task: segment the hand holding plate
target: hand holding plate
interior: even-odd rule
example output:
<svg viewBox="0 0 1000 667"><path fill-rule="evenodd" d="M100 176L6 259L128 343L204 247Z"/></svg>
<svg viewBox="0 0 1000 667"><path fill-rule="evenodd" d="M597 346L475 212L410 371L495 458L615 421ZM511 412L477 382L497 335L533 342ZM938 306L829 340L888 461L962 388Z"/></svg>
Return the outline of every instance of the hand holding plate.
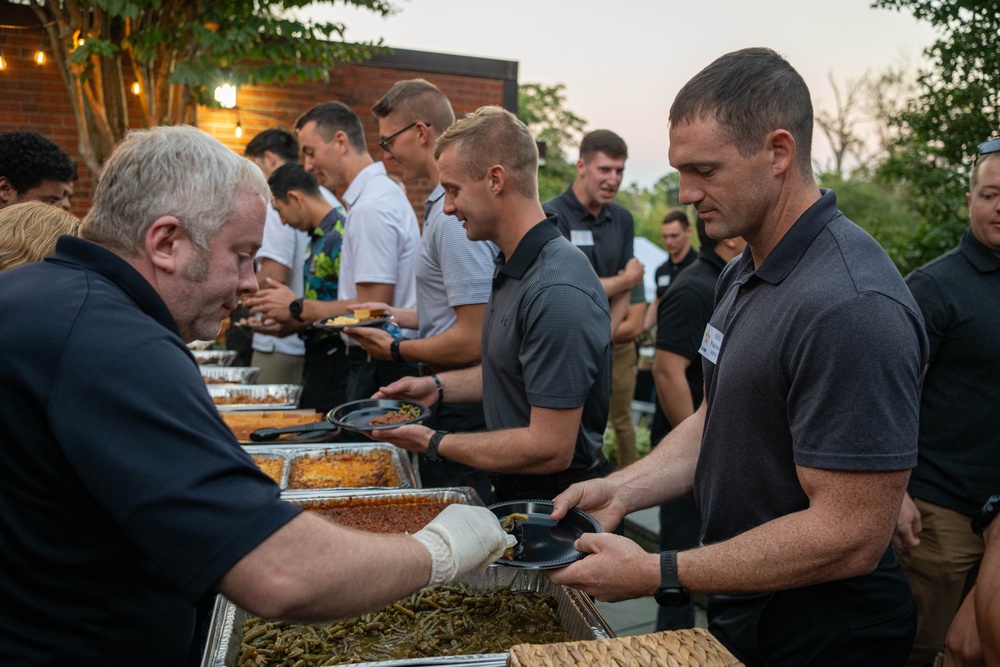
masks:
<svg viewBox="0 0 1000 667"><path fill-rule="evenodd" d="M374 358L387 361L392 360L390 348L393 338L389 333L382 329L367 327L348 327L344 329L344 333L358 342L363 349Z"/></svg>
<svg viewBox="0 0 1000 667"><path fill-rule="evenodd" d="M415 401L427 406L432 406L437 402L438 394L436 385L432 377L406 376L395 382L378 390L371 398L389 398Z"/></svg>
<svg viewBox="0 0 1000 667"><path fill-rule="evenodd" d="M646 552L639 545L624 537L609 533L584 533L576 542L576 549L589 555L564 568L546 571L546 576L555 584L579 589L601 601L612 602L652 595L660 584L659 555Z"/></svg>
<svg viewBox="0 0 1000 667"><path fill-rule="evenodd" d="M613 531L619 524L627 513L616 497L617 484L607 478L600 478L574 484L553 499L554 504L551 516L552 520L559 520L566 516L570 509L575 507L594 517L606 531Z"/></svg>

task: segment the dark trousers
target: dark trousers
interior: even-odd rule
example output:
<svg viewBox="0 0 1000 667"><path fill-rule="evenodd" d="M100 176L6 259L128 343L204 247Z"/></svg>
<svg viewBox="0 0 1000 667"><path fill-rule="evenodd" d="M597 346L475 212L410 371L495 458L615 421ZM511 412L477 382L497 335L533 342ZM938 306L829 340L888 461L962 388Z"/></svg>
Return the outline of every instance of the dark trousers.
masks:
<svg viewBox="0 0 1000 667"><path fill-rule="evenodd" d="M348 364L347 381L347 400L352 401L370 398L378 389L407 376L419 375L419 368L416 362L396 362L382 361L369 358L368 354L360 347L352 346L347 349Z"/></svg>
<svg viewBox="0 0 1000 667"><path fill-rule="evenodd" d="M443 459L435 462L428 461L423 454L418 454L418 461L422 488L463 487L473 487L486 505L493 503L492 485L488 472L460 463ZM485 431L485 418L482 403L440 403L435 405L430 417L424 421L424 425L434 429L451 433Z"/></svg>
<svg viewBox="0 0 1000 667"><path fill-rule="evenodd" d="M321 338L317 336L306 339L302 382L303 390L299 405L303 408L311 408L325 413L347 401L347 359L342 341L339 336L334 335Z"/></svg>
<svg viewBox="0 0 1000 667"><path fill-rule="evenodd" d="M709 631L747 666L788 667L838 667L845 666L900 667L905 664L916 634L916 609L909 586L890 546L875 572L868 575L767 594L743 596L716 596L709 601Z"/></svg>

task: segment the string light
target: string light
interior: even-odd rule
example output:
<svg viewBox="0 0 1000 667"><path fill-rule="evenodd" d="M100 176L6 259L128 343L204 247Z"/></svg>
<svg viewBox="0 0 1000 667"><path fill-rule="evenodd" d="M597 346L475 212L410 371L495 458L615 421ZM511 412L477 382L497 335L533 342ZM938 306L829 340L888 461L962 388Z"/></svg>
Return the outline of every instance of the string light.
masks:
<svg viewBox="0 0 1000 667"><path fill-rule="evenodd" d="M35 62L39 65L44 65L46 61L46 58L44 50L44 43L40 43L34 57Z"/></svg>
<svg viewBox="0 0 1000 667"><path fill-rule="evenodd" d="M6 60L3 55L3 51L1 49L0 51L0 70L2 70L6 69L6 64L7 66Z"/></svg>
<svg viewBox="0 0 1000 667"><path fill-rule="evenodd" d="M241 121L238 120L236 126L235 131L235 135L237 138L241 138L243 134L243 131Z"/></svg>
<svg viewBox="0 0 1000 667"><path fill-rule="evenodd" d="M131 89L133 95L137 96L141 94L142 90L140 83L137 81L132 84Z"/></svg>

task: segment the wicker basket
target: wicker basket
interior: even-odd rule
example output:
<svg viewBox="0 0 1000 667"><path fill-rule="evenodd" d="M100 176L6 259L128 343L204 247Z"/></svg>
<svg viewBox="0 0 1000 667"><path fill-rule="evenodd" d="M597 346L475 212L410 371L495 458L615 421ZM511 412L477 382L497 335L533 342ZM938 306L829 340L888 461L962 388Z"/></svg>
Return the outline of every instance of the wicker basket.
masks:
<svg viewBox="0 0 1000 667"><path fill-rule="evenodd" d="M688 630L668 631L636 636L569 642L544 645L521 644L511 647L507 667L587 667L594 665L621 667L743 667L741 663L705 629L697 628Z"/></svg>

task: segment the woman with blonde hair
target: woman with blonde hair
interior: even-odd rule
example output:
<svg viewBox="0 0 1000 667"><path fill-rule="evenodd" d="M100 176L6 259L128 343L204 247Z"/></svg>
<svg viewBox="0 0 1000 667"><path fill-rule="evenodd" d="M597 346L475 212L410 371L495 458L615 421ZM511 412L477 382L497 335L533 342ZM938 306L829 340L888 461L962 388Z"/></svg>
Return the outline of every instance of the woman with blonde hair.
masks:
<svg viewBox="0 0 1000 667"><path fill-rule="evenodd" d="M0 210L0 271L11 269L26 263L40 261L55 251L57 239L63 235L77 235L81 223L75 216L59 207L39 201L30 201L8 206Z"/></svg>

